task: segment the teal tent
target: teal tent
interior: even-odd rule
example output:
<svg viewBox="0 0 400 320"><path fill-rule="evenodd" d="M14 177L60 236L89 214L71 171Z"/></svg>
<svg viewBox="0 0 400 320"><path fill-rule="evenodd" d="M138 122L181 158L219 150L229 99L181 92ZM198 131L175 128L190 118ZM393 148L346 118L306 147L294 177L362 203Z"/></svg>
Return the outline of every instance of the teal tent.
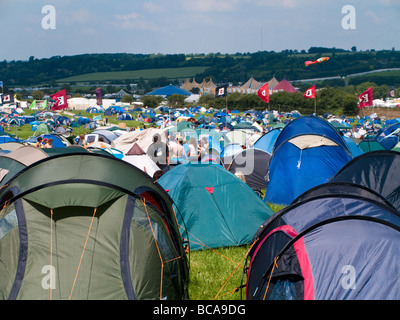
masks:
<svg viewBox="0 0 400 320"><path fill-rule="evenodd" d="M273 212L252 189L241 180L218 164L211 163L207 164L189 163L181 164L166 172L157 182L164 187L174 202L175 210L182 236L189 240L190 249L195 250L219 247L234 246L250 243L255 231Z"/></svg>

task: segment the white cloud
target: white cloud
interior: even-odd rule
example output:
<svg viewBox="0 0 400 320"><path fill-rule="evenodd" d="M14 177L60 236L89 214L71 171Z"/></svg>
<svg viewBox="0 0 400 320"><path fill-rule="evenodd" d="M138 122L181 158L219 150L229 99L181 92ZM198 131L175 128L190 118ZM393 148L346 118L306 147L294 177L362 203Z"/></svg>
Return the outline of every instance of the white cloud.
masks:
<svg viewBox="0 0 400 320"><path fill-rule="evenodd" d="M161 13L165 12L165 9L161 6L153 2L145 2L143 5L144 9L149 12L152 13Z"/></svg>
<svg viewBox="0 0 400 320"><path fill-rule="evenodd" d="M201 12L224 12L233 11L236 7L239 1L235 0L217 0L219 1L211 0L183 0L181 6L187 10Z"/></svg>
<svg viewBox="0 0 400 320"><path fill-rule="evenodd" d="M279 0L281 1L273 0L242 0L247 2L249 6L255 6L253 5L259 6L274 7L278 8L289 9L303 7L308 7L312 10L317 9L324 6L334 4L338 2L338 0L334 2L330 0ZM346 2L344 3L349 4L355 0L341 0L339 1ZM380 0L383 1L400 1L400 0Z"/></svg>
<svg viewBox="0 0 400 320"><path fill-rule="evenodd" d="M156 24L149 20L146 20L144 16L138 13L134 12L131 13L122 15L115 15L116 20L113 24L117 27L125 29L130 29L151 30L156 30L158 29Z"/></svg>
<svg viewBox="0 0 400 320"><path fill-rule="evenodd" d="M272 6L288 8L293 8L299 5L300 4L298 0L282 0L278 1L274 0L257 0L253 2L260 6Z"/></svg>
<svg viewBox="0 0 400 320"><path fill-rule="evenodd" d="M84 24L95 19L96 19L96 15L92 12L94 11L90 11L86 8L81 8L76 11L73 11L71 14L71 18L72 22L83 24Z"/></svg>
<svg viewBox="0 0 400 320"><path fill-rule="evenodd" d="M365 13L365 14L369 19L369 21L376 23L381 23L385 21L385 17L382 17L378 15L373 11L371 10L367 10Z"/></svg>
<svg viewBox="0 0 400 320"><path fill-rule="evenodd" d="M380 0L378 1L387 5L398 5L400 4L400 0Z"/></svg>

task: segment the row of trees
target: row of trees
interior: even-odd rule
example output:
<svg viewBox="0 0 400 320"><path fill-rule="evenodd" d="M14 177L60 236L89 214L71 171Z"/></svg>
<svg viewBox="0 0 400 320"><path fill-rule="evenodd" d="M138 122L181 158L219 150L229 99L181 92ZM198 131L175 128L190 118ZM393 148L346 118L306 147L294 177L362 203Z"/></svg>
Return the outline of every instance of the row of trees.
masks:
<svg viewBox="0 0 400 320"><path fill-rule="evenodd" d="M210 77L217 83L231 82L235 84L246 80L251 76L261 81L267 81L273 76L279 79L285 78L292 80L314 78L339 75L344 76L349 74L384 68L391 68L400 67L400 52L392 50L370 51L361 52L332 48L316 48L310 48L308 53L300 53L295 50L284 50L280 52L268 51L262 51L251 53L193 55L175 54L129 54L125 53L111 54L88 54L72 56L57 56L45 59L38 59L32 56L28 61L0 61L0 72L3 82L12 85L35 85L47 83L67 77L89 73L104 72L114 72L135 70L200 66L208 67L203 73L193 75L198 82ZM318 58L322 55L329 55L329 62L306 67L304 61ZM400 76L395 80L400 86ZM140 79L125 79L136 82Z"/></svg>

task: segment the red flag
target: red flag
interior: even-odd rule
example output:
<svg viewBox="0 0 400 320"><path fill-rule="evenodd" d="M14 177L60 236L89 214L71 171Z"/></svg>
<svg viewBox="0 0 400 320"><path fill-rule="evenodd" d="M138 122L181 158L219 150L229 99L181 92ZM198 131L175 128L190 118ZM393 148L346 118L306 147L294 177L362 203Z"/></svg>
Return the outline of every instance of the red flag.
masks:
<svg viewBox="0 0 400 320"><path fill-rule="evenodd" d="M64 109L68 107L67 97L66 94L66 90L64 89L60 91L49 96L55 101L55 102L51 109L51 111Z"/></svg>
<svg viewBox="0 0 400 320"><path fill-rule="evenodd" d="M267 83L261 87L260 88L257 93L257 94L261 100L266 101L264 102L269 102L269 94L268 83Z"/></svg>
<svg viewBox="0 0 400 320"><path fill-rule="evenodd" d="M315 85L309 88L305 91L304 96L306 98L315 98Z"/></svg>
<svg viewBox="0 0 400 320"><path fill-rule="evenodd" d="M359 103L358 108L360 109L367 106L373 106L373 91L371 86L369 89L368 89L360 95L359 96Z"/></svg>

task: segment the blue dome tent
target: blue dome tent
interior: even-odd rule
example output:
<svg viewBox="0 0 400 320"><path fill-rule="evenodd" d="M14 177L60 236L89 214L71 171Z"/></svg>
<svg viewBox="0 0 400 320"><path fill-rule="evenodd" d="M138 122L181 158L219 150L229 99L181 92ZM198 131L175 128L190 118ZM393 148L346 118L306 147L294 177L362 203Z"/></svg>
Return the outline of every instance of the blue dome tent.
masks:
<svg viewBox="0 0 400 320"><path fill-rule="evenodd" d="M311 116L305 116L297 118L284 127L275 142L270 163L265 198L265 202L284 205L288 205L298 196L307 190L320 184L328 182L344 165L352 159L352 155L346 143L336 129L323 119Z"/></svg>
<svg viewBox="0 0 400 320"><path fill-rule="evenodd" d="M263 135L255 142L254 147L265 151L271 154L276 140L282 129L283 128L274 128Z"/></svg>
<svg viewBox="0 0 400 320"><path fill-rule="evenodd" d="M398 122L396 123L391 124L388 126L380 129L376 135L375 136L375 140L379 142L386 150L390 150L396 146L396 145L399 141L400 127L400 123Z"/></svg>
<svg viewBox="0 0 400 320"><path fill-rule="evenodd" d="M118 116L118 120L133 120L133 116L131 114L123 113L124 114L121 114Z"/></svg>

